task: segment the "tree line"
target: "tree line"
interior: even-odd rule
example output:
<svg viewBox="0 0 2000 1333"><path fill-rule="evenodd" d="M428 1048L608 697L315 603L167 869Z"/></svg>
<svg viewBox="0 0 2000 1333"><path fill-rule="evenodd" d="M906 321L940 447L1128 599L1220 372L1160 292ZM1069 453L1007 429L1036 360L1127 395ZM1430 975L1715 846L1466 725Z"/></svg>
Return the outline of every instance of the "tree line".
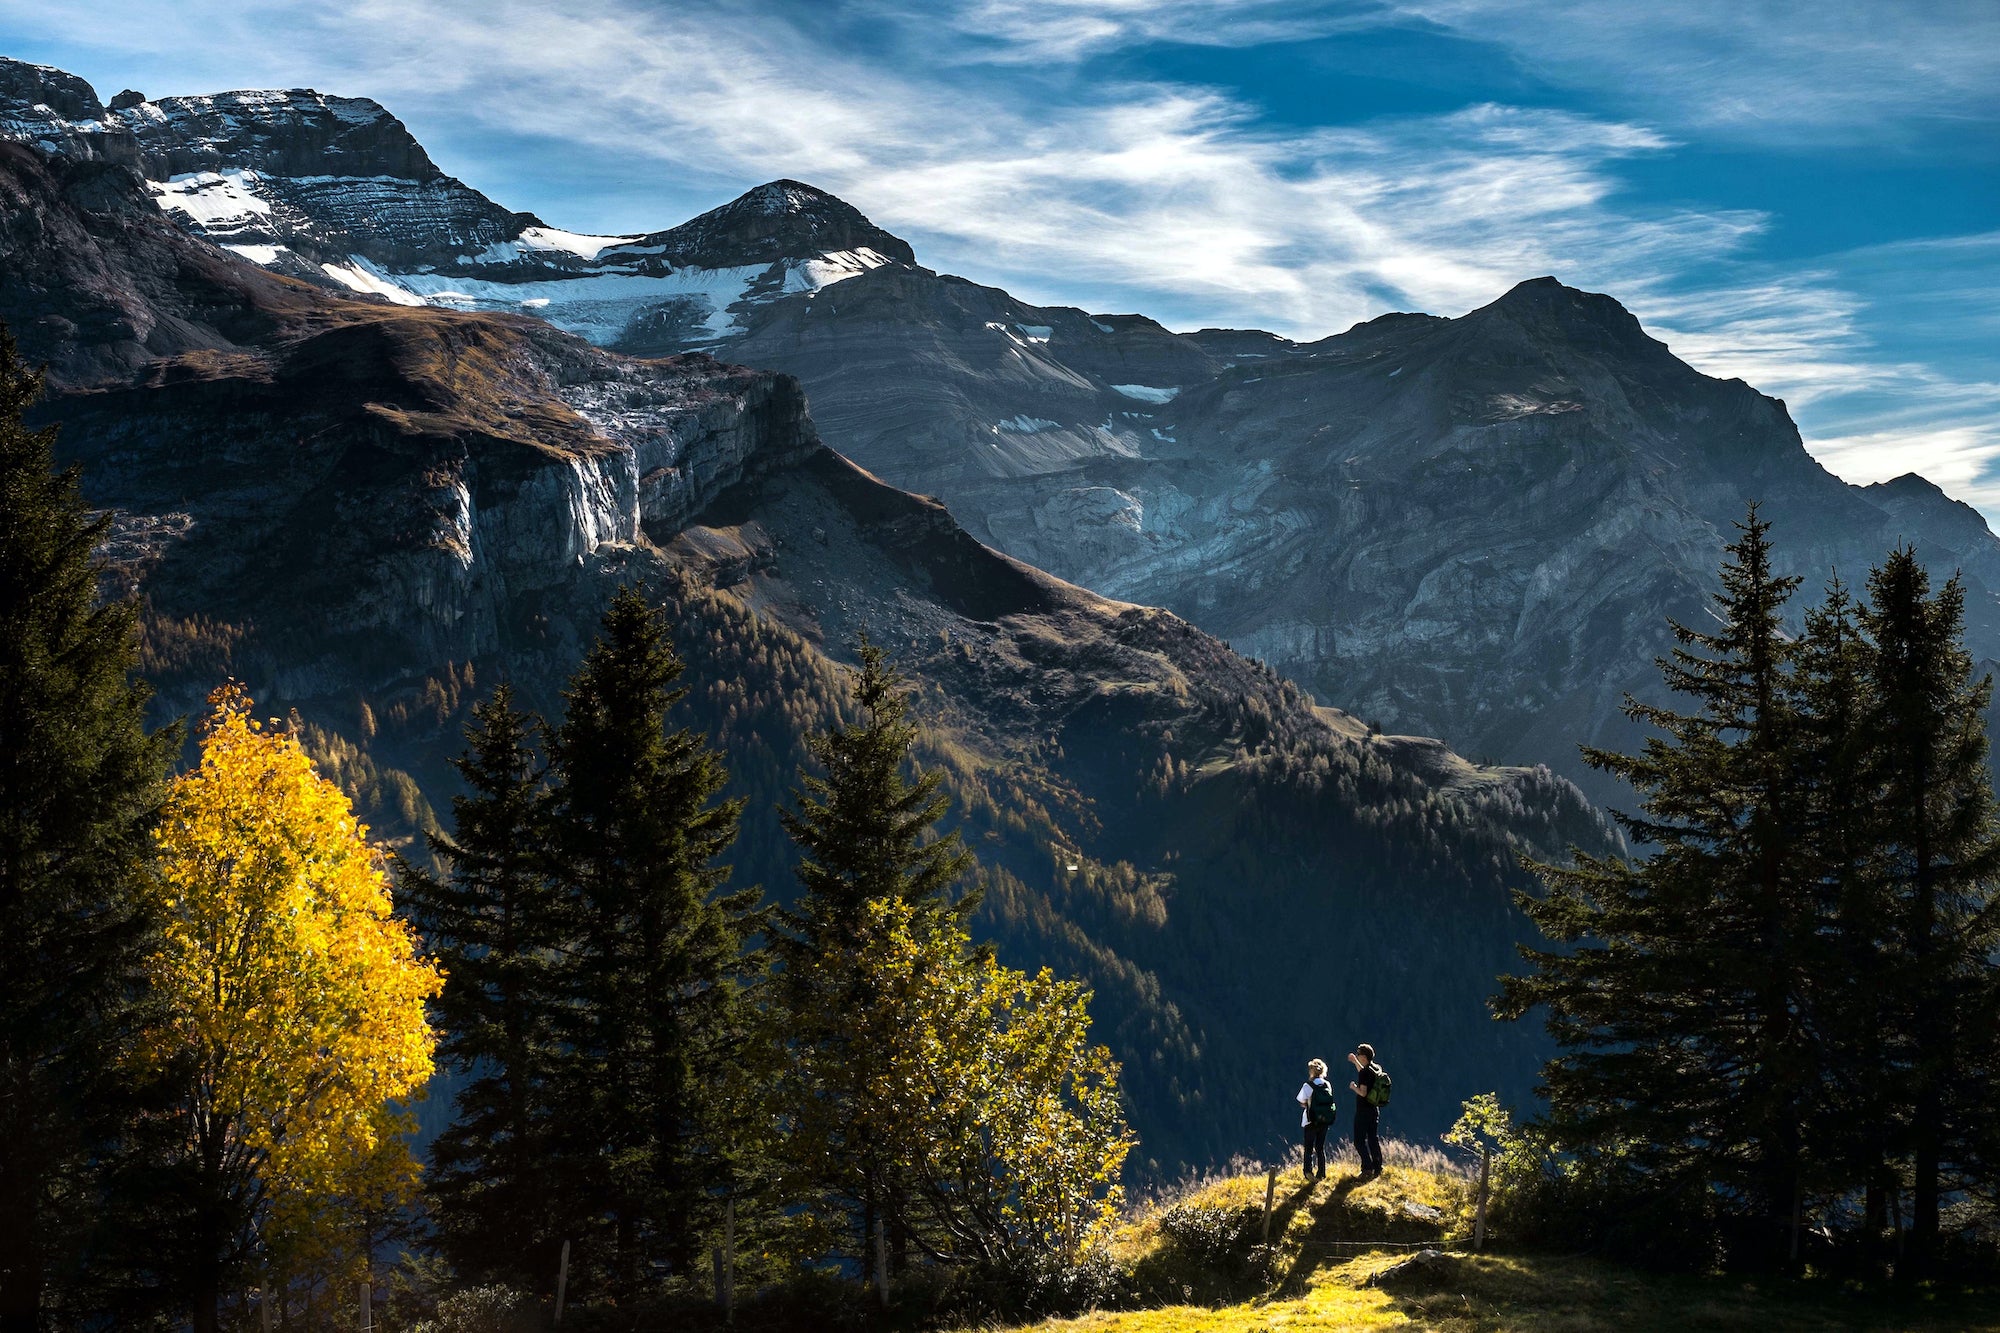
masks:
<svg viewBox="0 0 2000 1333"><path fill-rule="evenodd" d="M1075 1261L1114 1214L1129 1148L1116 1061L1090 1038L1089 996L1078 983L1006 969L970 936L969 854L950 830L940 774L917 769L904 685L880 648L863 641L848 720L818 733L783 819L797 846L799 893L782 909L729 880L741 803L725 799L721 756L673 715L685 692L667 618L637 587L620 589L551 723L522 712L504 684L474 708L450 830L409 862L375 847L342 790L313 767L297 724L262 718L233 681L213 693L188 765L179 726L148 730L133 603L104 597L94 556L111 520L87 510L76 473L54 468L54 433L22 424L42 385L0 330L0 1333L73 1327L228 1326L267 1310L288 1329L351 1319L355 1286L385 1246L438 1251L458 1280L547 1295L563 1273L569 1304L633 1313L707 1290L708 1245L729 1230L753 1280L886 1268L976 1272L1002 1282ZM455 1116L419 1172L407 1108L439 1065L456 1074Z"/></svg>
<svg viewBox="0 0 2000 1333"><path fill-rule="evenodd" d="M1567 865L1534 865L1544 889L1520 903L1556 947L1527 950L1531 972L1505 981L1497 1007L1504 1018L1543 1013L1563 1052L1543 1070L1548 1110L1534 1131L1546 1153L1527 1155L1522 1190L1601 1240L1678 1263L1730 1262L1756 1268L1840 1267L1916 1280L1937 1275L1950 1256L1949 1212L2000 1192L2000 831L1986 758L1991 679L1977 672L1962 643L1966 590L1956 576L1935 589L1911 548L1891 552L1856 597L1835 577L1791 631L1785 614L1801 580L1774 573L1769 526L1752 508L1724 562L1710 626L1675 626L1678 644L1661 668L1680 705L1627 704L1654 733L1637 754L1587 751L1588 760L1638 792L1638 812L1618 816L1644 859L1577 853Z"/></svg>

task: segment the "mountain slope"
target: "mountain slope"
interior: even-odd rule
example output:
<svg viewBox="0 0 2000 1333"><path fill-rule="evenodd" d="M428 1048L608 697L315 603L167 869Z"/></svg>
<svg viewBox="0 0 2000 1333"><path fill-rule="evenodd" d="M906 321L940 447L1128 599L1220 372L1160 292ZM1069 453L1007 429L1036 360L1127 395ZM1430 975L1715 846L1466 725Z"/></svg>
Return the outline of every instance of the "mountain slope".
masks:
<svg viewBox="0 0 2000 1333"><path fill-rule="evenodd" d="M1655 698L1667 617L1698 617L1731 525L1755 499L1775 522L1780 556L1814 588L1834 569L1855 584L1893 543L1910 541L1939 576L1964 570L1974 653L2000 659L2000 545L1978 515L1915 476L1867 488L1844 485L1809 458L1782 403L1688 368L1613 301L1540 278L1459 319L1393 314L1304 345L1249 329L1174 334L1148 319L1042 307L918 266L910 248L837 199L794 181L773 182L683 226L641 237L575 237L502 209L439 173L399 123L373 103L297 91L141 101L106 111L82 82L35 66L0 65L0 134L143 168L160 207L185 226L279 270L409 303L528 312L606 346L650 355L701 349L798 377L828 442L891 483L938 494L978 539L1106 595L1169 607L1339 705L1393 727L1436 734L1472 754L1554 765L1605 798L1622 795L1579 766L1576 744L1627 746L1637 738L1619 709L1626 691Z"/></svg>
<svg viewBox="0 0 2000 1333"><path fill-rule="evenodd" d="M1507 900L1518 854L1606 836L1574 788L1541 770L1476 768L1431 741L1377 736L1169 613L1100 598L981 546L936 502L892 489L823 446L795 381L694 356L635 361L527 319L348 299L229 257L152 210L141 176L121 164L0 145L1 310L31 356L56 356L57 394L46 408L96 502L114 511L113 572L147 597L143 657L169 711L193 711L208 688L232 673L274 714L296 709L322 762L360 796L373 822L407 837L441 807L466 707L494 679L511 679L528 704L551 710L613 587L641 579L672 613L694 691L687 715L727 750L738 792L751 798L737 872L784 893L790 856L772 813L804 755L800 737L844 708L839 667L864 625L912 672L929 737L986 871L985 923L1012 962L1052 964L1090 979L1106 1035L1126 1059L1135 1120L1155 1171L1264 1149L1289 1136L1297 1064L1365 1034L1395 1057L1399 1124L1415 1133L1442 1127L1460 1096L1491 1085L1525 1093L1541 1038L1487 1020L1483 1002L1521 927Z"/></svg>

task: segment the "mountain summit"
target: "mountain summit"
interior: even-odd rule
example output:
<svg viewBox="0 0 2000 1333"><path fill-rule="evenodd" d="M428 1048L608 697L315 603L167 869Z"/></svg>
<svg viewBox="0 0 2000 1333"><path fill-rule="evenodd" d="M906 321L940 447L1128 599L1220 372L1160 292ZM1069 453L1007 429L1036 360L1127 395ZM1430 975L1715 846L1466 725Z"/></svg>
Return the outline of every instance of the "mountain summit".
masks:
<svg viewBox="0 0 2000 1333"><path fill-rule="evenodd" d="M671 229L641 238L633 249L659 247L670 262L713 269L819 259L835 253L871 252L885 262L913 265L916 259L909 243L872 224L860 211L833 195L799 181L781 179L755 187L734 200Z"/></svg>

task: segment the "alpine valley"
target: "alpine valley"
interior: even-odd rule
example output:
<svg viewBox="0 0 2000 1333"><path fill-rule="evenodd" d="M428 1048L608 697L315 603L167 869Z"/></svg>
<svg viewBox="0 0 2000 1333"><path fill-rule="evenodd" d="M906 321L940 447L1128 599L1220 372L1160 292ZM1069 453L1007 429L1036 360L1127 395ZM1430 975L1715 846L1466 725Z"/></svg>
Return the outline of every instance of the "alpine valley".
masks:
<svg viewBox="0 0 2000 1333"><path fill-rule="evenodd" d="M720 744L748 809L735 875L786 894L790 851L774 816L805 757L802 736L838 716L858 633L887 644L916 685L928 743L984 868L981 925L1007 958L1088 977L1103 1031L1121 1057L1149 1175L1283 1145L1298 1052L1368 1024L1399 1051L1401 1124L1434 1133L1470 1090L1527 1091L1542 1038L1488 1019L1484 1002L1523 929L1508 894L1525 881L1516 857L1610 837L1575 787L1544 769L1476 767L1433 740L1379 735L1170 612L1100 597L981 545L936 501L893 488L826 446L795 378L687 353L640 360L528 316L346 291L327 271L467 245L512 247L536 230L443 178L380 109L299 92L101 109L90 91L52 70L5 67L14 144L0 144L0 315L51 374L46 414L116 529L106 551L116 577L145 597L144 661L165 715L189 713L226 676L243 679L270 714L296 712L315 752L384 833L408 838L431 824L454 781L446 764L472 701L500 678L548 712L618 585L639 580L671 609L693 689L685 715ZM841 207L784 186L656 245L764 256L769 289L823 270L795 257L801 225L911 271L907 254ZM280 171L348 169L423 213L363 209L331 222ZM213 176L265 227L218 246L159 182ZM1313 979L1368 922L1397 923L1336 993ZM589 267L527 246L503 267L515 275Z"/></svg>
<svg viewBox="0 0 2000 1333"><path fill-rule="evenodd" d="M296 708L322 757L390 832L411 836L442 806L464 710L496 678L550 710L613 588L640 579L675 610L696 713L751 801L737 877L786 892L787 851L773 814L803 756L802 736L841 710L842 672L863 629L896 651L984 866L983 925L1008 957L1089 977L1155 1174L1282 1143L1295 1065L1363 1027L1397 1060L1397 1132L1427 1137L1474 1091L1527 1092L1543 1038L1486 1017L1493 976L1515 965L1517 856L1614 841L1582 793L1614 794L1577 762L1577 744L1629 744L1623 694L1654 695L1670 618L1698 618L1730 523L1759 501L1792 569L1856 581L1898 541L1966 581L1973 652L2000 658L2000 545L1977 513L1916 476L1855 488L1812 460L1781 402L1683 364L1614 300L1536 278L1459 319L1392 313L1313 343L1243 329L1174 333L1146 317L1037 306L919 265L911 248L835 197L777 180L676 228L639 236L578 235L504 208L442 172L396 119L374 102L301 90L111 101L62 71L0 60L0 243L0 315L53 373L48 405L95 501L119 515L109 557L146 600L146 662L171 714L232 673L275 713Z"/></svg>

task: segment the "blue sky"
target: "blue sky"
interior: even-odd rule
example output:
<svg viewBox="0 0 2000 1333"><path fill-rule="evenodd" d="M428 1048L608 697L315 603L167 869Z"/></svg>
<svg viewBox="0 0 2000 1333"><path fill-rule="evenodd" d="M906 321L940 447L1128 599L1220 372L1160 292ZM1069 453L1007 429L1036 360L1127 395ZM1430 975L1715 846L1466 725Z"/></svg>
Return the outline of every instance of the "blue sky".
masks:
<svg viewBox="0 0 2000 1333"><path fill-rule="evenodd" d="M90 5L0 0L0 52L77 71L107 95L129 85L152 95L291 85L377 98L408 122L441 165L507 204L580 232L665 227L769 177L794 176L833 190L915 244L920 260L1044 302L1149 314L1175 327L1238 324L1315 337L1393 308L1457 315L1542 272L1617 296L1698 368L1741 377L1789 401L1811 449L1839 474L1866 483L1916 469L2000 519L2000 8L1993 0L1614 3L1569 0L634 0L350 0L96 0Z"/></svg>

